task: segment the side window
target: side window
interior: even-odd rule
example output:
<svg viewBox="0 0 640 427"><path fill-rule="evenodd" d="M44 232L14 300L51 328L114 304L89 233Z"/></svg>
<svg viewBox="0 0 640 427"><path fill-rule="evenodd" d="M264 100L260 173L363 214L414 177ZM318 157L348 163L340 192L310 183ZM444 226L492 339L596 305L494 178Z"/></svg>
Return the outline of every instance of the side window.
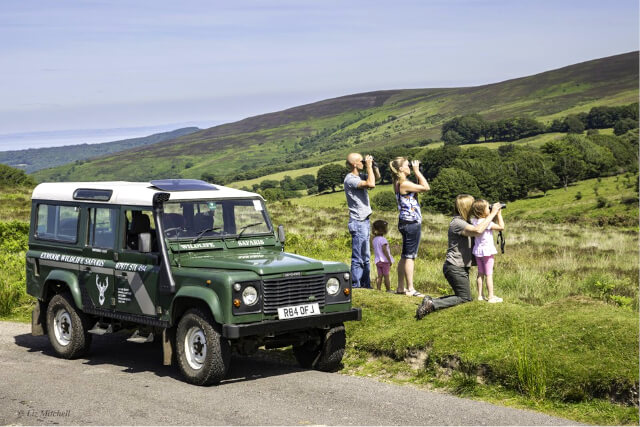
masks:
<svg viewBox="0 0 640 427"><path fill-rule="evenodd" d="M87 232L88 239L87 244L93 247L111 249L115 248L117 216L118 211L116 209L108 208L89 208L88 234Z"/></svg>
<svg viewBox="0 0 640 427"><path fill-rule="evenodd" d="M79 207L42 204L38 205L35 239L52 240L71 243L77 242L78 229Z"/></svg>
<svg viewBox="0 0 640 427"><path fill-rule="evenodd" d="M125 249L138 250L138 237L140 233L151 233L152 242L152 251L157 252L155 236L155 224L152 212L143 210L125 210L126 224L126 233L124 243Z"/></svg>

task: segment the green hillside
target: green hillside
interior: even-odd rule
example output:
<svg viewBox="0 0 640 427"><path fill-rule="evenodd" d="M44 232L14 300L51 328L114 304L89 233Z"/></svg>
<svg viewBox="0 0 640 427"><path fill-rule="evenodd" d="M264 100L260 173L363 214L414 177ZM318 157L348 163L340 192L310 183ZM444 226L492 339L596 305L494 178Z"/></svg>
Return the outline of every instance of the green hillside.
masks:
<svg viewBox="0 0 640 427"><path fill-rule="evenodd" d="M588 112L593 106L612 106L638 102L638 51L591 61L527 77L476 87L378 91L346 96L258 116L204 130L169 141L126 151L85 162L39 171L33 175L40 181L103 180L111 179L142 180L163 177L199 178L204 174L212 174L217 177L234 175L238 181L290 169L305 168L343 159L346 153L353 150L367 150L403 144L416 144L439 139L442 122L458 115L478 113L489 120L525 115L547 122L570 113ZM240 172L252 172L253 176L237 177Z"/></svg>
<svg viewBox="0 0 640 427"><path fill-rule="evenodd" d="M198 131L198 127L188 127L155 134L149 136L95 144L79 144L56 147L34 148L0 152L0 163L19 168L29 173L55 166L63 165L117 152L167 141Z"/></svg>

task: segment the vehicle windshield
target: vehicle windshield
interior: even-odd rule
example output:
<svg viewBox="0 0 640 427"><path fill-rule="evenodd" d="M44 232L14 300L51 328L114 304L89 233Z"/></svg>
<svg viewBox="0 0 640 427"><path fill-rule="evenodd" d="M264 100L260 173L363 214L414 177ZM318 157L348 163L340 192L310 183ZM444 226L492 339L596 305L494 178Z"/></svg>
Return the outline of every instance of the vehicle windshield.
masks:
<svg viewBox="0 0 640 427"><path fill-rule="evenodd" d="M238 200L208 200L173 202L167 202L164 206L163 225L166 236L171 239L188 239L197 240L214 237L242 236L272 234L272 227L262 200L256 199L242 199Z"/></svg>

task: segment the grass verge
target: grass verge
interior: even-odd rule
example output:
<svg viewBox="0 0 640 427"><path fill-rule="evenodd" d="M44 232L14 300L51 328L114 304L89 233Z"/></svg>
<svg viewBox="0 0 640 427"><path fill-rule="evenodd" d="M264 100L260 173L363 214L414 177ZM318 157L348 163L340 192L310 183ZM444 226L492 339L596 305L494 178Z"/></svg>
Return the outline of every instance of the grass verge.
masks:
<svg viewBox="0 0 640 427"><path fill-rule="evenodd" d="M348 349L343 371L353 375L377 377L387 381L444 389L455 394L512 406L530 408L580 421L597 424L638 424L637 394L638 388L638 320L635 313L586 298L574 297L537 307L513 303L493 304L474 302L431 314L421 321L412 319L420 299L367 290L355 290L354 305L363 307L363 321L347 323Z"/></svg>

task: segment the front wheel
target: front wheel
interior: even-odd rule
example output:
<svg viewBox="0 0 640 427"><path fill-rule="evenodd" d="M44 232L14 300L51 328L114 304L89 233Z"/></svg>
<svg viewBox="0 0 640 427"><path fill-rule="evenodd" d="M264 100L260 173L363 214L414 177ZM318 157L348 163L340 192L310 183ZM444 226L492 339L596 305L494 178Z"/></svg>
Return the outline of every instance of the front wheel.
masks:
<svg viewBox="0 0 640 427"><path fill-rule="evenodd" d="M339 324L334 326L322 334L320 342L311 340L301 345L293 345L293 352L299 364L304 368L311 368L327 372L332 372L339 369L344 354L346 343L346 338L345 329L343 324Z"/></svg>
<svg viewBox="0 0 640 427"><path fill-rule="evenodd" d="M87 332L89 328L89 322L87 316L83 313L77 310L70 293L56 294L50 301L47 308L47 328L49 339L56 353L61 357L68 359L72 359L81 356L87 352L91 343L91 335Z"/></svg>
<svg viewBox="0 0 640 427"><path fill-rule="evenodd" d="M179 368L187 382L197 385L210 385L219 383L225 376L229 368L231 351L228 341L222 337L217 329L213 320L209 314L197 309L192 309L187 311L178 324L176 334L177 359Z"/></svg>

